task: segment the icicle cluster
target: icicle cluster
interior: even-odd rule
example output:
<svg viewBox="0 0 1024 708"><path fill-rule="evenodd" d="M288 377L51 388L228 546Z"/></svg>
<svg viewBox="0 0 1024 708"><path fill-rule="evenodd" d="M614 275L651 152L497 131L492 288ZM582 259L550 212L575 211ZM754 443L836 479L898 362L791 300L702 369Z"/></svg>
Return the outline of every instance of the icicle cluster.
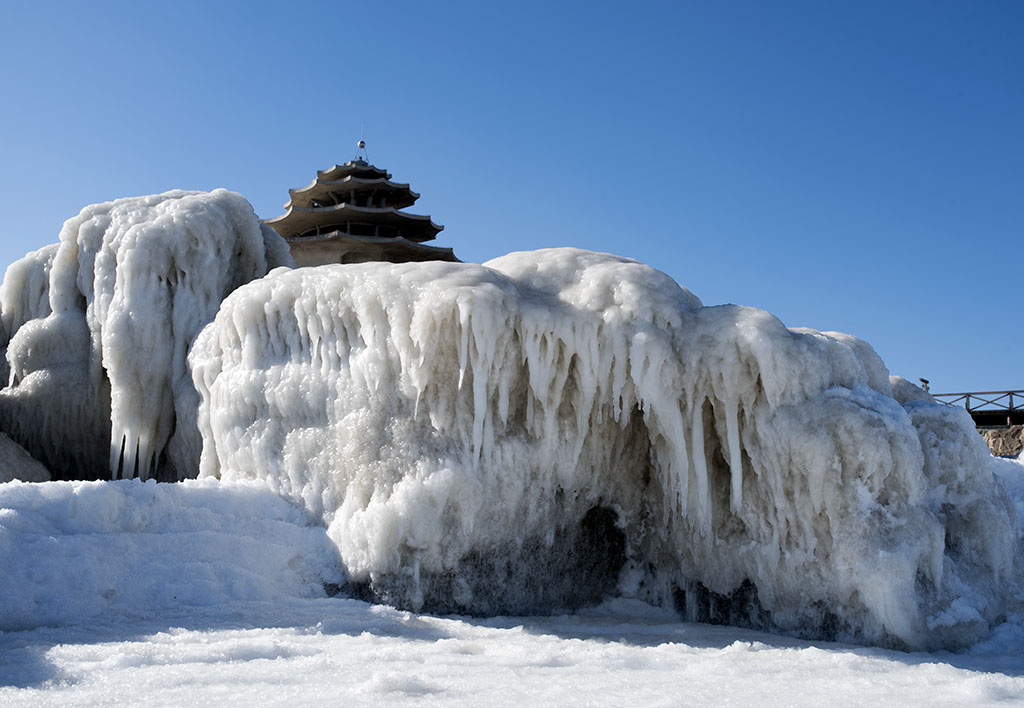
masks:
<svg viewBox="0 0 1024 708"><path fill-rule="evenodd" d="M479 613L531 611L584 604L615 592L685 606L693 618L740 610L770 627L917 647L954 645L973 639L1003 612L1014 584L1015 513L987 466L988 455L965 415L930 402L894 400L886 368L870 346L848 335L788 329L766 312L737 306L708 307L663 274L633 261L568 248L507 256L485 264L364 264L280 272L236 290L197 339L189 359L201 402L202 473L227 479L259 478L324 518L350 575L351 589L406 606Z"/></svg>
<svg viewBox="0 0 1024 708"><path fill-rule="evenodd" d="M198 330L213 318L223 297L240 285L265 274L272 266L291 263L285 242L268 229L262 229L248 202L239 195L221 189L211 193L177 191L89 206L64 224L59 244L31 254L8 269L0 295L0 320L6 353L7 387L0 390L0 427L42 460L60 477L94 478L102 475L176 478L197 472L199 440L194 418L198 400L186 366L186 352Z"/></svg>

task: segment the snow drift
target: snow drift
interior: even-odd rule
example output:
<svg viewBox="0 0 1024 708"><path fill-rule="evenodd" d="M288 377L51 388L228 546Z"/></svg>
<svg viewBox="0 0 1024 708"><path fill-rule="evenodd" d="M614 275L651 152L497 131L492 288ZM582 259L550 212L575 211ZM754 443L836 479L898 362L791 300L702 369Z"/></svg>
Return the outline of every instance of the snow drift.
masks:
<svg viewBox="0 0 1024 708"><path fill-rule="evenodd" d="M82 622L101 615L147 617L170 608L213 605L233 601L271 601L300 597L324 597L324 585L342 581L336 551L319 525L311 524L303 511L255 483L215 484L193 481L175 485L125 480L113 482L55 482L44 484L13 482L0 485L0 631L27 629L43 625Z"/></svg>
<svg viewBox="0 0 1024 708"><path fill-rule="evenodd" d="M990 471L988 452L965 413L935 404L900 380L894 397L887 370L870 346L848 335L789 329L763 310L733 306L707 307L665 275L633 261L568 249L509 255L481 266L464 264L366 264L280 271L236 290L198 337L190 354L203 440L201 474L228 480L257 478L322 517L341 553L354 592L413 608L476 613L529 612L584 605L615 593L679 607L692 619L724 619L807 633L916 647L954 646L974 640L1002 615L1015 589L1016 512Z"/></svg>
<svg viewBox="0 0 1024 708"><path fill-rule="evenodd" d="M175 479L196 474L200 444L194 418L198 402L186 365L186 352L198 330L213 318L223 298L235 288L279 265L292 263L286 244L271 230L262 228L247 201L239 195L219 189L211 193L177 191L89 206L63 226L59 243L31 254L8 269L0 293L0 347L4 348L7 387L0 391L0 427L46 464L58 478L130 477Z"/></svg>

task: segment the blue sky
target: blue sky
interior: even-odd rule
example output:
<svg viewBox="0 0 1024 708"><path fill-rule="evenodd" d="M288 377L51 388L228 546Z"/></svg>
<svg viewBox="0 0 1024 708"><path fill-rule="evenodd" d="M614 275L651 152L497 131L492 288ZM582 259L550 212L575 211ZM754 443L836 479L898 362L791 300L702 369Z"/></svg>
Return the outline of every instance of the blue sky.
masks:
<svg viewBox="0 0 1024 708"><path fill-rule="evenodd" d="M56 239L62 222L88 203L173 189L229 188L245 195L263 219L281 214L288 188L306 185L318 170L351 158L364 120L370 159L423 195L413 210L447 226L437 241L468 261L482 261L513 250L569 245L636 257L669 273L709 304L732 302L768 309L789 325L848 331L872 343L896 375L930 378L936 391L1024 388L1021 281L1024 245L1024 2L810 1L665 3L258 3L88 3L6 2L0 9L0 213L4 214L0 266Z"/></svg>

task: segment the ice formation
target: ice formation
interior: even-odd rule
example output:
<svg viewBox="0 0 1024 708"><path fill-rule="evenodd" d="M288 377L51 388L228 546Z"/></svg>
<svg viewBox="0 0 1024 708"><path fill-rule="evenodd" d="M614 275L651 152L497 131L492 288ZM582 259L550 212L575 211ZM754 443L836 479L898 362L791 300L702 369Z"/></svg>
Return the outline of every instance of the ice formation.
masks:
<svg viewBox="0 0 1024 708"><path fill-rule="evenodd" d="M49 293L49 276L53 260L58 250L58 244L51 244L37 251L28 254L8 268L0 288L0 347L5 353L12 336L28 321L43 318L50 314ZM5 355L0 362L0 385L7 383L11 371Z"/></svg>
<svg viewBox="0 0 1024 708"><path fill-rule="evenodd" d="M271 230L262 228L249 203L238 194L219 189L211 193L176 191L88 206L63 226L58 244L33 253L8 268L0 294L0 344L5 350L6 388L0 389L0 426L61 478L130 477L176 479L196 473L200 444L194 418L198 402L186 365L186 352L198 330L213 318L222 299L236 287L291 261L286 244Z"/></svg>
<svg viewBox="0 0 1024 708"><path fill-rule="evenodd" d="M848 335L788 329L767 312L736 306L707 307L664 274L633 261L568 248L507 256L484 264L368 264L279 271L234 291L196 341L189 358L200 401L201 474L228 480L258 478L325 519L355 591L413 608L479 613L524 612L583 605L613 594L678 605L692 618L745 620L780 629L914 647L955 646L975 639L1003 614L1016 590L1016 514L989 468L989 455L966 414L928 401L902 380L891 385L886 368L870 346Z"/></svg>

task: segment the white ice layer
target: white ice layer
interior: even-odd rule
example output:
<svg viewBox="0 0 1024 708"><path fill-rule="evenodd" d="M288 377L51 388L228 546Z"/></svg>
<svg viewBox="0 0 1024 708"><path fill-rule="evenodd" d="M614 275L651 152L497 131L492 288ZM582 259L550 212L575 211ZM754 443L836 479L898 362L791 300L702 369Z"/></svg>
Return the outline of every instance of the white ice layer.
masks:
<svg viewBox="0 0 1024 708"><path fill-rule="evenodd" d="M0 390L0 427L42 459L61 477L138 476L145 479L159 471L169 478L195 475L199 444L194 418L198 400L187 369L186 352L198 330L213 318L222 299L236 287L292 260L282 239L260 224L247 201L239 195L218 189L210 193L176 191L88 206L63 226L58 244L29 255L8 269L0 295L0 343L6 348L6 388Z"/></svg>
<svg viewBox="0 0 1024 708"><path fill-rule="evenodd" d="M767 312L736 306L707 307L664 274L633 261L571 249L512 254L480 266L464 264L368 264L279 271L235 291L197 339L189 359L201 398L202 473L228 479L259 478L324 518L356 588L402 605L473 612L526 611L598 601L606 593L682 602L691 616L713 616L739 603L769 626L921 647L958 645L975 639L1004 612L1015 589L1016 514L989 469L989 455L966 414L923 400L895 400L886 368L870 346L848 335L788 329Z"/></svg>

